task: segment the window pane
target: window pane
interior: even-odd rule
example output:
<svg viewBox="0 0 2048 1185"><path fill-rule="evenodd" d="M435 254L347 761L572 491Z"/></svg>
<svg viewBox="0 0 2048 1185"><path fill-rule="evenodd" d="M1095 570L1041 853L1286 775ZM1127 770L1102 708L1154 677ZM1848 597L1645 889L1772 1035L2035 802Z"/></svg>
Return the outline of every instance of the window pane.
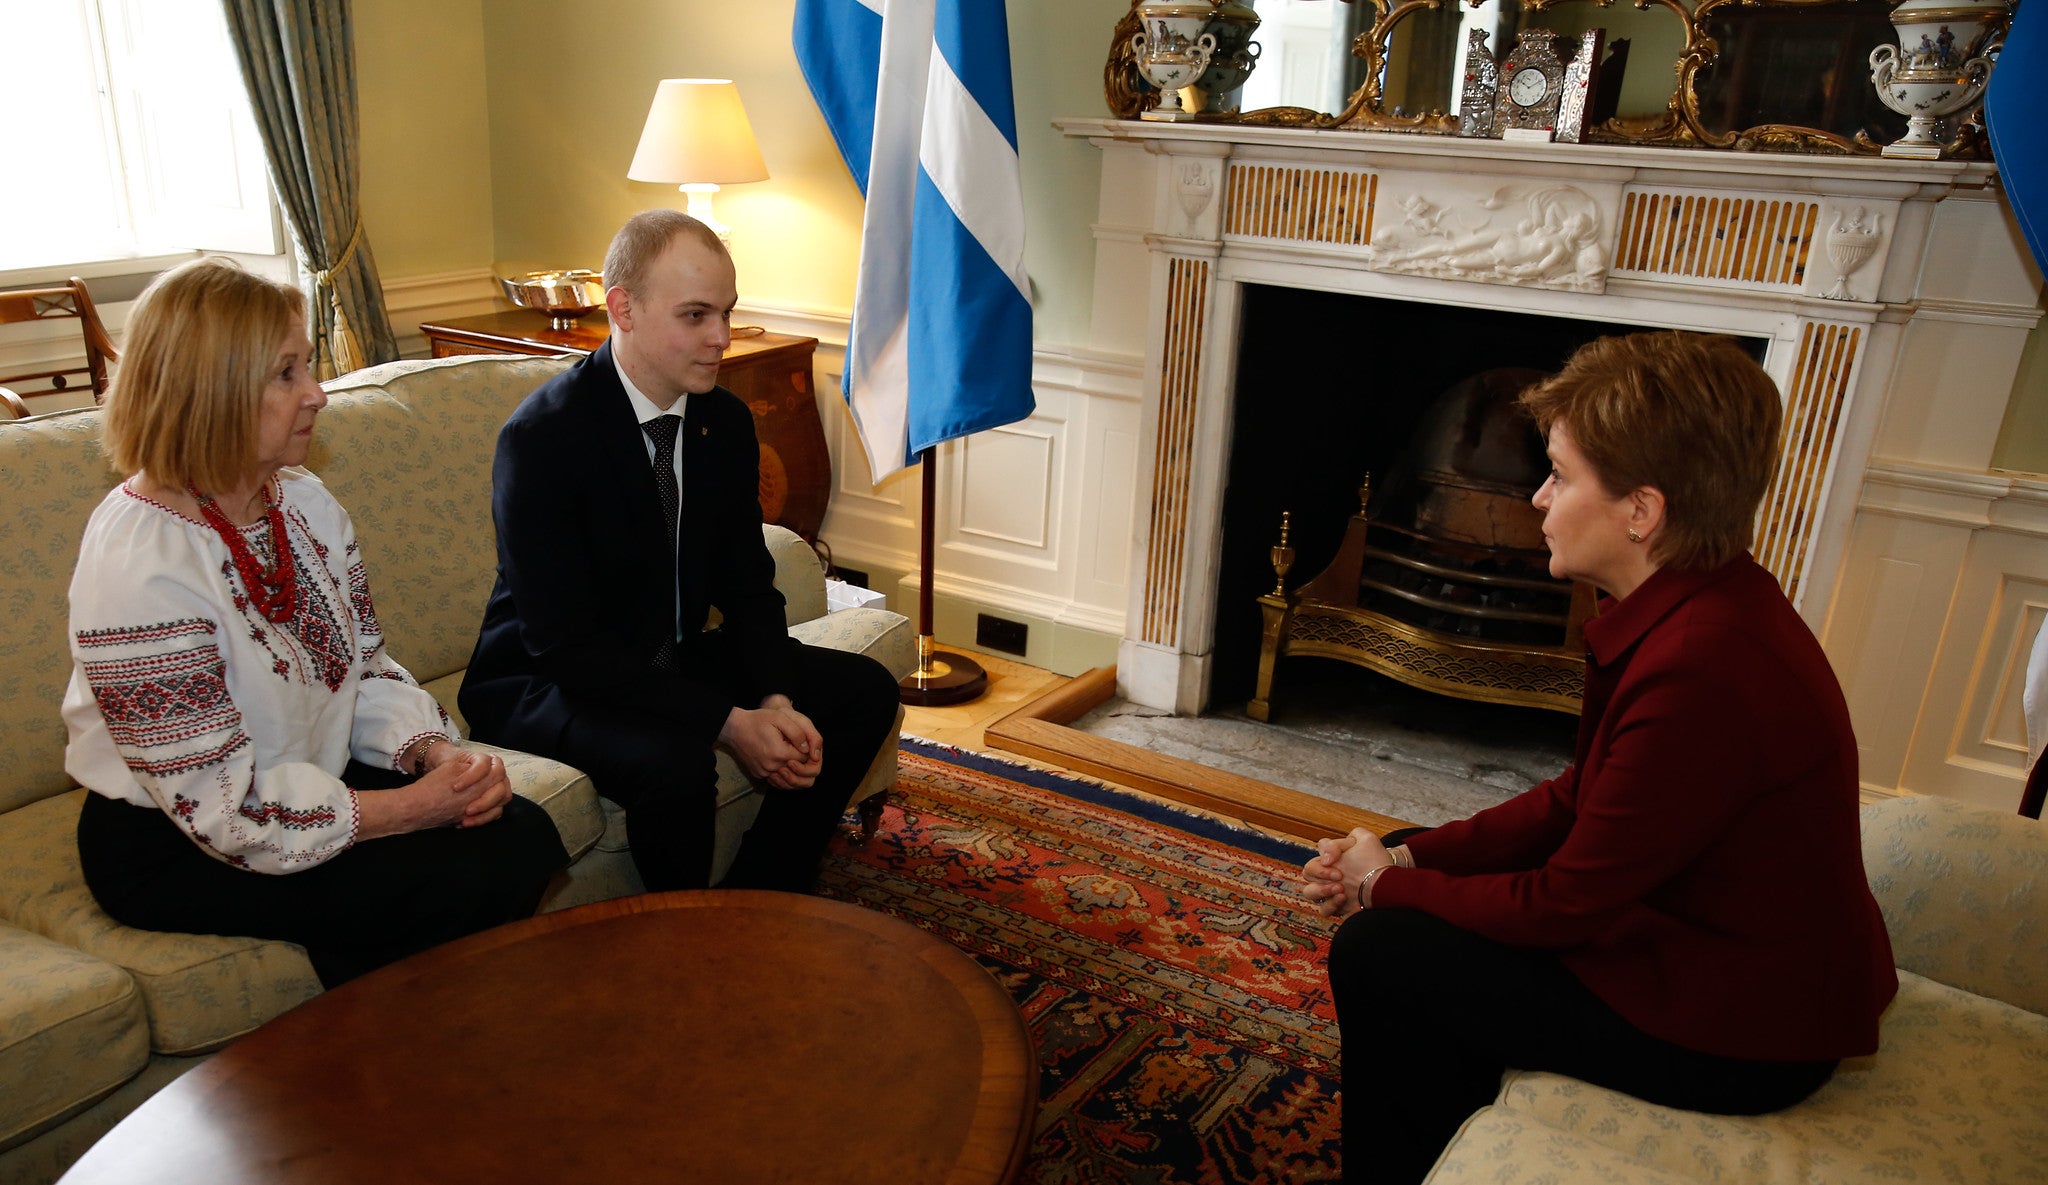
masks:
<svg viewBox="0 0 2048 1185"><path fill-rule="evenodd" d="M0 121L0 270L102 258L127 253L129 232L119 176L113 163L118 157L104 99L103 63L96 49L97 30L85 0L0 0L0 77L9 79L19 100L8 120Z"/></svg>
<svg viewBox="0 0 2048 1185"><path fill-rule="evenodd" d="M269 253L277 251L261 145L247 109L246 91L231 48L220 0L100 0L137 245L144 253L196 248Z"/></svg>

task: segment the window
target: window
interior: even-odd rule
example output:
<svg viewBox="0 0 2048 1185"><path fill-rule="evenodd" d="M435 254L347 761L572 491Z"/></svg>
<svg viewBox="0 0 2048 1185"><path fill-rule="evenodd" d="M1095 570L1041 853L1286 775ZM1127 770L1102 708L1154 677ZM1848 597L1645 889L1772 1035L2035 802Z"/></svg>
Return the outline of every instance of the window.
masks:
<svg viewBox="0 0 2048 1185"><path fill-rule="evenodd" d="M277 255L283 247L265 173L263 153L218 0L0 0L0 77L11 79L12 108L0 131L0 273L201 250Z"/></svg>

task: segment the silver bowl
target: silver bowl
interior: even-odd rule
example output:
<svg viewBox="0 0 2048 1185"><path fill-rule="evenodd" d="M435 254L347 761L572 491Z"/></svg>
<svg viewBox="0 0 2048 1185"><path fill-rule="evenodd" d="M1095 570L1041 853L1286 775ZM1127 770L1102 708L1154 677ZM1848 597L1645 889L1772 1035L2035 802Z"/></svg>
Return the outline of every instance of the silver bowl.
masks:
<svg viewBox="0 0 2048 1185"><path fill-rule="evenodd" d="M501 277L500 282L507 297L516 306L549 313L552 327L558 330L572 329L579 318L603 306L605 288L599 271L579 270L532 272L513 277Z"/></svg>

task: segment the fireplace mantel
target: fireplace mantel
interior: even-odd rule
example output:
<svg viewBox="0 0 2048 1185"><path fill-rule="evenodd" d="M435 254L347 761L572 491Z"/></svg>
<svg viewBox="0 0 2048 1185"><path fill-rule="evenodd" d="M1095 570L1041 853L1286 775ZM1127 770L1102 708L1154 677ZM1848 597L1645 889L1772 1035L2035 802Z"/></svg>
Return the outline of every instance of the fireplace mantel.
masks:
<svg viewBox="0 0 2048 1185"><path fill-rule="evenodd" d="M2039 318L2040 280L2021 246L1987 163L1518 143L1431 136L1075 118L1056 125L1103 150L1094 286L1096 344L1142 348L1144 400L1127 620L1119 654L1119 693L1140 704L1187 713L1205 707L1216 608L1213 604L1243 285L1270 284L1438 304L1740 334L1768 340L1765 364L1787 399L1788 449L1758 522L1757 554L1836 653L1828 631L1870 462L1987 471L2025 337Z"/></svg>

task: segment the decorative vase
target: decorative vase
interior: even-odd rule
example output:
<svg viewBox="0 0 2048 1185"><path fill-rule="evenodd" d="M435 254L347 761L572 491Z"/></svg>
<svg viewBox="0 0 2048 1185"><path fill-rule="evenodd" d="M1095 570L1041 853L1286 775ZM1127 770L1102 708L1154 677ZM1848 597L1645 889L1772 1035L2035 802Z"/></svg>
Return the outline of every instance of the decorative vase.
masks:
<svg viewBox="0 0 2048 1185"><path fill-rule="evenodd" d="M1233 109L1227 103L1227 97L1241 87L1256 67L1261 47L1250 39L1262 20L1249 4L1234 0L1212 0L1205 31L1217 39L1208 69L1192 85L1192 91L1183 96L1184 103L1204 114L1229 114Z"/></svg>
<svg viewBox="0 0 2048 1185"><path fill-rule="evenodd" d="M1934 159L1941 155L1940 122L1979 103L2011 16L2007 0L1902 0L1890 17L1897 31L1898 45L1881 45L1871 52L1872 80L1881 101L1890 109L1909 118L1906 136L1881 150L1886 156Z"/></svg>
<svg viewBox="0 0 2048 1185"><path fill-rule="evenodd" d="M1205 29L1215 10L1210 3L1142 3L1137 10L1141 28L1130 43L1140 74L1161 92L1159 107L1144 112L1142 118L1149 120L1180 121L1195 117L1185 104L1181 89L1197 82L1207 71L1217 47L1217 37Z"/></svg>

